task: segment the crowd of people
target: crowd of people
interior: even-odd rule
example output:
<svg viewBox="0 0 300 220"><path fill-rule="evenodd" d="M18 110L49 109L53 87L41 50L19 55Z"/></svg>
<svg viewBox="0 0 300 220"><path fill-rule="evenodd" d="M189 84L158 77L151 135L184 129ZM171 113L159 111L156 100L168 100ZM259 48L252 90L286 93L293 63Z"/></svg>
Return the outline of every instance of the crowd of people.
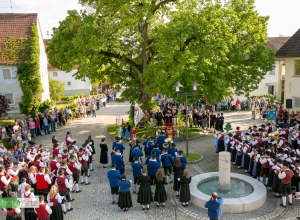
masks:
<svg viewBox="0 0 300 220"><path fill-rule="evenodd" d="M118 204L118 206L126 212L132 205L132 201L130 189L133 184L133 193L137 193L137 203L141 205L143 210L149 210L151 202L156 202L157 207L165 207L168 196L165 187L165 185L173 183L173 188L183 207L188 206L190 199L190 194L189 185L191 181L191 177L186 167L187 160L183 155L182 151L177 149L175 144L170 142L165 142L166 138L165 133L162 131L155 141L153 137L145 137L143 143L136 139L129 142L130 149L129 158L131 165L133 176L133 182L126 179L124 156L125 147L119 137L116 137L115 141L113 142L111 156L111 164L110 169L107 174L110 183L112 199L112 204ZM109 160L107 145L103 141L100 147L101 149L100 162L106 168Z"/></svg>
<svg viewBox="0 0 300 220"><path fill-rule="evenodd" d="M22 140L17 140L16 145L20 146L19 158L9 154L4 145L0 143L0 191L3 197L20 197L29 199L39 195L39 203L38 207L32 208L28 207L24 209L25 220L40 219L62 220L64 215L73 210L71 204L74 200L71 193L80 193L79 184L85 185L89 185L88 177L90 176L90 172L94 170L92 162L95 151L94 142L90 135L79 148L77 145L75 137L68 131L63 142L58 141L55 135L52 138L52 149L49 151L42 145L37 146L34 142L27 144ZM21 208L6 208L7 215L7 219L12 220L17 220L21 219ZM15 147L13 142L13 148Z"/></svg>
<svg viewBox="0 0 300 220"><path fill-rule="evenodd" d="M273 191L275 196L282 198L281 206L286 207L287 203L292 206L293 200L292 190L295 186L295 191L294 195L296 199L300 198L300 123L298 122L292 127L288 127L284 122L282 118L281 121L276 127L273 123L268 122L259 126L250 126L246 132L242 132L238 126L234 132L227 135L220 131L214 136L214 144L217 153L223 151L228 151L231 155L231 161L238 169L242 169L252 177L260 181Z"/></svg>

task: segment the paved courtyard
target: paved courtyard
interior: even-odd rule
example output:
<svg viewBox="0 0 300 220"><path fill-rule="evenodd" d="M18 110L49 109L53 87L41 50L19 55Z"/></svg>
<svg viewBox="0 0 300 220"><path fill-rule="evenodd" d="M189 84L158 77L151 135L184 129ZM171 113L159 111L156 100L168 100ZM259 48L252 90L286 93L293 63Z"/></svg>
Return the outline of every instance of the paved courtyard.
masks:
<svg viewBox="0 0 300 220"><path fill-rule="evenodd" d="M108 146L111 149L113 138L107 134L107 127L114 122L117 115L121 115L126 119L126 113L129 109L129 104L125 103L108 103L106 108L102 108L97 112L97 118L87 118L80 120L75 119L74 121L59 129L56 132L36 139L36 143L41 143L50 149L51 145L51 138L54 133L57 136L58 140L63 141L67 131L71 130L76 137L78 145L82 144L89 134L95 140L96 155L93 164L95 170L91 172L91 176L89 180L92 185L84 186L79 185L82 193L72 195L75 200L72 204L74 210L65 215L65 220L78 220L82 219L93 220L115 220L155 219L207 219L207 210L199 208L190 203L189 207L184 208L179 203L178 199L173 192L171 184L166 186L168 193L168 200L165 208L159 207L152 203L149 211L142 211L142 207L136 202L138 196L132 193L133 207L128 210L130 211L124 212L117 207L117 205L112 205L109 184L106 175L108 169L103 168L99 161L99 156L100 150L99 145L102 137L106 136ZM300 201L296 200L293 205L286 208L279 207L280 199L275 198L272 192L268 190L268 196L267 203L261 208L253 212L242 214L224 214L222 218L230 220L237 219L295 219L300 213L299 205ZM197 164L188 164L187 168L190 172L192 176L205 172L216 172L218 165L218 157L212 145L212 134L206 134L198 138L191 140L189 152L199 153L205 157ZM236 113L225 113L225 122L231 122L234 129L238 124L244 131L249 125L260 124L264 122L258 119L254 121L251 118L251 112L240 112ZM125 169L128 179L132 179L131 165L128 161L129 147L125 141L126 150L124 159L126 163ZM177 147L185 151L185 142L177 143ZM235 167L232 167L232 172L242 172ZM1 213L0 218L3 219L3 213Z"/></svg>

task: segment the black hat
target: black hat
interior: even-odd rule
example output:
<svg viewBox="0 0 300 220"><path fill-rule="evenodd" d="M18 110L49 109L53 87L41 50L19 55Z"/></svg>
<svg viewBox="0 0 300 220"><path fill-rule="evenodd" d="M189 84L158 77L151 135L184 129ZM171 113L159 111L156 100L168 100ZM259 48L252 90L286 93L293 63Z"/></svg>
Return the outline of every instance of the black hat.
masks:
<svg viewBox="0 0 300 220"><path fill-rule="evenodd" d="M251 149L257 149L257 146L255 145L251 147L253 148Z"/></svg>
<svg viewBox="0 0 300 220"><path fill-rule="evenodd" d="M257 151L258 154L261 154L262 152L261 148L260 150L259 148Z"/></svg>
<svg viewBox="0 0 300 220"><path fill-rule="evenodd" d="M229 133L228 136L232 137L234 135L231 133Z"/></svg>
<svg viewBox="0 0 300 220"><path fill-rule="evenodd" d="M258 131L262 131L262 128L259 128Z"/></svg>
<svg viewBox="0 0 300 220"><path fill-rule="evenodd" d="M256 133L255 136L259 137L261 135L258 133Z"/></svg>
<svg viewBox="0 0 300 220"><path fill-rule="evenodd" d="M287 154L290 152L288 150L284 150L284 153Z"/></svg>
<svg viewBox="0 0 300 220"><path fill-rule="evenodd" d="M270 155L270 152L269 151L265 151L264 154L269 155Z"/></svg>
<svg viewBox="0 0 300 220"><path fill-rule="evenodd" d="M283 149L281 148L277 148L277 152L279 153L283 153Z"/></svg>
<svg viewBox="0 0 300 220"><path fill-rule="evenodd" d="M255 133L252 133L251 136L255 137L256 136Z"/></svg>
<svg viewBox="0 0 300 220"><path fill-rule="evenodd" d="M296 161L297 164L300 164L300 158L297 158Z"/></svg>
<svg viewBox="0 0 300 220"><path fill-rule="evenodd" d="M177 145L174 143L172 143L171 146L174 147Z"/></svg>
<svg viewBox="0 0 300 220"><path fill-rule="evenodd" d="M250 142L247 140L245 140L244 143L247 144Z"/></svg>
<svg viewBox="0 0 300 220"><path fill-rule="evenodd" d="M182 155L183 153L182 149L181 151L180 149L178 152L179 155Z"/></svg>
<svg viewBox="0 0 300 220"><path fill-rule="evenodd" d="M291 151L293 152L290 152L289 156L294 157L296 156L295 152Z"/></svg>
<svg viewBox="0 0 300 220"><path fill-rule="evenodd" d="M244 134L247 136L249 136L251 134L247 132L247 133Z"/></svg>
<svg viewBox="0 0 300 220"><path fill-rule="evenodd" d="M82 152L83 150L82 146L79 150L79 152Z"/></svg>
<svg viewBox="0 0 300 220"><path fill-rule="evenodd" d="M116 164L112 163L110 167L111 168L116 168Z"/></svg>
<svg viewBox="0 0 300 220"><path fill-rule="evenodd" d="M280 158L278 158L277 157L276 162L281 163L282 163L282 159Z"/></svg>

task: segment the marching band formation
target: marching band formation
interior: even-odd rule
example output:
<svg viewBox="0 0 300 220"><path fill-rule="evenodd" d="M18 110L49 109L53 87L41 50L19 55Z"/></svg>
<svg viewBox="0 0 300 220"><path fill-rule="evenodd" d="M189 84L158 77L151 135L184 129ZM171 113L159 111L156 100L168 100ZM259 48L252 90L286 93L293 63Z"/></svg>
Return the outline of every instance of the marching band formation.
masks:
<svg viewBox="0 0 300 220"><path fill-rule="evenodd" d="M94 143L90 135L80 149L76 144L75 136L72 136L71 132L66 133L65 142L59 143L54 136L52 139L53 146L50 153L41 146L37 148L33 141L31 146L26 148L24 155L25 162L23 158L16 162L9 162L5 164L1 160L0 173L0 191L3 197L14 197L31 198L35 196L39 196L40 206L36 208L25 208L24 212L25 220L40 219L62 220L64 214L73 210L70 203L75 200L72 197L72 193L80 193L79 184L85 185L89 185L88 177L90 176L90 171L93 171L92 160L93 153L95 152ZM7 219L12 219L17 220L21 219L21 210L18 208L8 208L3 210L7 212Z"/></svg>
<svg viewBox="0 0 300 220"><path fill-rule="evenodd" d="M282 198L281 206L286 208L288 196L288 204L292 205L293 200L292 191L295 190L295 197L297 200L300 196L300 189L299 185L300 179L300 124L298 123L293 127L289 128L284 124L279 124L276 131L270 122L265 125L263 124L259 127L251 125L246 133L242 132L238 126L235 131L226 135L222 132L220 132L214 136L214 144L217 153L225 150L231 153L231 160L232 164L237 166L238 169L244 169L244 172L260 181L273 192L276 197ZM288 140L291 134L291 141Z"/></svg>
<svg viewBox="0 0 300 220"><path fill-rule="evenodd" d="M173 189L183 206L188 206L189 200L191 199L189 185L191 181L191 177L186 167L187 160L183 155L182 151L177 149L176 146L171 139L166 137L164 132L161 132L154 142L154 137L144 137L145 139L141 145L139 140L133 140L129 142L130 149L129 158L133 174L133 193L137 193L137 202L142 206L142 210L149 210L151 202L155 201L157 207L164 207L168 197L166 192L165 185L173 183ZM112 199L112 204L118 204L118 206L126 212L132 205L132 200L129 188L130 189L132 181L126 180L124 160L124 150L125 148L118 136L112 146L111 163L111 170L108 171L107 176L110 183ZM146 168L142 165L144 160ZM106 147L102 148L107 152Z"/></svg>

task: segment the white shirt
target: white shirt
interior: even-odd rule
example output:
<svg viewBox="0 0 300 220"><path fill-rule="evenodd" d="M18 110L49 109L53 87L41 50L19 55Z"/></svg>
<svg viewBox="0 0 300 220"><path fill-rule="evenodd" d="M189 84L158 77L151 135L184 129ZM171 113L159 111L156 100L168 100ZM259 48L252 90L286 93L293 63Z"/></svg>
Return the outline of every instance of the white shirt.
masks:
<svg viewBox="0 0 300 220"><path fill-rule="evenodd" d="M46 210L50 216L51 213L52 215L52 211L50 207L46 204ZM37 209L34 209L36 213L37 213L36 210ZM44 203L39 203L42 204Z"/></svg>
<svg viewBox="0 0 300 220"><path fill-rule="evenodd" d="M13 168L9 169L8 169L6 173L12 176L17 176L19 172L19 170L18 168L15 172L13 169Z"/></svg>
<svg viewBox="0 0 300 220"><path fill-rule="evenodd" d="M29 198L34 198L35 197L33 191L32 193L29 189L29 191L25 191L27 192L21 194L21 196L23 199L26 195L26 198L29 194L30 195Z"/></svg>
<svg viewBox="0 0 300 220"><path fill-rule="evenodd" d="M286 177L286 173L285 172L282 172L278 173L278 178L281 179L285 178Z"/></svg>
<svg viewBox="0 0 300 220"><path fill-rule="evenodd" d="M25 182L26 183L22 183L18 186L18 190L21 194L25 193L25 187L28 185L30 184L28 184Z"/></svg>
<svg viewBox="0 0 300 220"><path fill-rule="evenodd" d="M59 203L63 202L62 201L61 197L58 192L54 197L58 202ZM47 201L50 201L50 198L48 193L47 197ZM50 207L49 203L48 204Z"/></svg>
<svg viewBox="0 0 300 220"><path fill-rule="evenodd" d="M33 158L29 152L26 156L26 159L33 162L34 160L34 156Z"/></svg>
<svg viewBox="0 0 300 220"><path fill-rule="evenodd" d="M74 139L69 136L68 135L67 141L71 142L72 143L76 140Z"/></svg>
<svg viewBox="0 0 300 220"><path fill-rule="evenodd" d="M36 184L37 180L36 182L35 174L29 173L28 172L28 176L30 180L32 183L32 184Z"/></svg>
<svg viewBox="0 0 300 220"><path fill-rule="evenodd" d="M14 208L15 212L17 213L21 213L21 209L19 208ZM7 209L5 208L2 209L4 210L2 211L7 212Z"/></svg>
<svg viewBox="0 0 300 220"><path fill-rule="evenodd" d="M2 176L0 180L5 184L3 185L8 185L10 183L10 179L7 179L6 176Z"/></svg>
<svg viewBox="0 0 300 220"><path fill-rule="evenodd" d="M82 158L83 160L88 161L89 159L89 157L84 154L83 153Z"/></svg>

